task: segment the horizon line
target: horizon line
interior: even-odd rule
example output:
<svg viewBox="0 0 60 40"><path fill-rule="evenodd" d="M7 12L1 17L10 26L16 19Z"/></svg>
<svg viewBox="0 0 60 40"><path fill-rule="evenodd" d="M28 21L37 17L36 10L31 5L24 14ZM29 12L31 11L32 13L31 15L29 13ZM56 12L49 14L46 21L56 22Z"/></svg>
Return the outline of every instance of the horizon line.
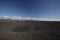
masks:
<svg viewBox="0 0 60 40"><path fill-rule="evenodd" d="M43 18L31 17L26 17L14 16L0 16L0 19L5 19L16 20L30 20L41 21L60 21L60 19L54 18Z"/></svg>

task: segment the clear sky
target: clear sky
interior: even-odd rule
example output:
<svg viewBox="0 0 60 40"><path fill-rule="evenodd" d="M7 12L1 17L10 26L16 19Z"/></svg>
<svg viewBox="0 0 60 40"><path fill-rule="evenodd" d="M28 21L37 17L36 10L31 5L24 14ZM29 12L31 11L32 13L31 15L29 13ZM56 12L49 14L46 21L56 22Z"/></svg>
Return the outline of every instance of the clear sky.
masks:
<svg viewBox="0 0 60 40"><path fill-rule="evenodd" d="M60 0L0 0L0 16L15 16L28 17L34 17L47 18L60 18Z"/></svg>

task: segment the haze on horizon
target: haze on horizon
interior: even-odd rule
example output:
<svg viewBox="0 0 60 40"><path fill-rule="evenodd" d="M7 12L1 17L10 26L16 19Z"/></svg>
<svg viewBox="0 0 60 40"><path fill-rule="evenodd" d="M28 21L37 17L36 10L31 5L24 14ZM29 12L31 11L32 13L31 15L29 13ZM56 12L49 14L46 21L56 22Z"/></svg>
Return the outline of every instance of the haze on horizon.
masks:
<svg viewBox="0 0 60 40"><path fill-rule="evenodd" d="M33 17L46 18L60 18L60 0L0 0L0 16L15 16L28 17Z"/></svg>

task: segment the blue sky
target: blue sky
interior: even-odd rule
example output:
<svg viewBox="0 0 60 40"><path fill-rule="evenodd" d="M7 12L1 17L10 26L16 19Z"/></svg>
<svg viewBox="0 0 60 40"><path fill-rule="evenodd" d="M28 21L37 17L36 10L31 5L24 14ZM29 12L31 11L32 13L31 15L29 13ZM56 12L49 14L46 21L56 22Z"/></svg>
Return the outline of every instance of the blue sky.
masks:
<svg viewBox="0 0 60 40"><path fill-rule="evenodd" d="M0 0L0 16L15 16L28 17L34 17L47 18L60 18L60 0Z"/></svg>

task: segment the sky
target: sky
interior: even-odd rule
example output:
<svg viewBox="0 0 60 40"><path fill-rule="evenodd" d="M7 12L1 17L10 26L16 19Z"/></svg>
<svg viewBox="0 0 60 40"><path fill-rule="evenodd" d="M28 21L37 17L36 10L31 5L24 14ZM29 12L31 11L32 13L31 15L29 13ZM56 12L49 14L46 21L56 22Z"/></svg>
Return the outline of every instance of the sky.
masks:
<svg viewBox="0 0 60 40"><path fill-rule="evenodd" d="M32 17L45 18L60 18L60 0L0 0L0 16L15 16L28 17Z"/></svg>

